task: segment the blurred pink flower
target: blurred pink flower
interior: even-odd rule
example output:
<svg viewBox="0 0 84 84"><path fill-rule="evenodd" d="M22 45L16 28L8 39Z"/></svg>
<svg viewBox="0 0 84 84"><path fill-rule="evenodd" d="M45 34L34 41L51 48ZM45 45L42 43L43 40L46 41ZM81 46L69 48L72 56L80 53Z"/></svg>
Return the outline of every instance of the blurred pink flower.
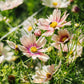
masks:
<svg viewBox="0 0 84 84"><path fill-rule="evenodd" d="M46 43L46 39L44 37L40 37L36 42L36 38L35 35L31 34L27 35L29 36L24 36L20 39L23 46L20 45L18 46L21 51L23 51L24 55L26 55L28 57L32 57L34 59L38 58L37 57L41 60L43 61L47 61L49 59L48 55L47 55L41 52L45 52L45 49L41 49Z"/></svg>
<svg viewBox="0 0 84 84"><path fill-rule="evenodd" d="M67 18L69 14L66 14L66 11L62 17L61 19L61 11L57 9L54 10L52 15L49 15L51 16L47 18L49 19L45 19L41 18L38 20L38 28L44 30L46 30L46 32L42 34L45 36L49 36L53 34L55 29L59 29L59 28L64 26L67 25L71 25L71 21L67 22L66 23L66 18Z"/></svg>

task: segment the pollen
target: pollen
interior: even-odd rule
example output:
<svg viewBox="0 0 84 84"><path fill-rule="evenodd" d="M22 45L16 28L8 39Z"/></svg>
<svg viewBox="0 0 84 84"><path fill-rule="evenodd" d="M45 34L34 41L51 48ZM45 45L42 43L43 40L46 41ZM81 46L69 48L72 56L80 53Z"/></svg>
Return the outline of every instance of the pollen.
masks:
<svg viewBox="0 0 84 84"><path fill-rule="evenodd" d="M50 25L50 27L55 28L57 26L57 22L51 22Z"/></svg>
<svg viewBox="0 0 84 84"><path fill-rule="evenodd" d="M57 6L57 2L53 2L53 5L56 6Z"/></svg>
<svg viewBox="0 0 84 84"><path fill-rule="evenodd" d="M28 29L28 31L31 31L33 29L32 26L29 26Z"/></svg>
<svg viewBox="0 0 84 84"><path fill-rule="evenodd" d="M51 74L49 73L46 74L47 78L51 78Z"/></svg>
<svg viewBox="0 0 84 84"><path fill-rule="evenodd" d="M30 48L32 49L30 49L32 53L36 53L37 52L37 48L34 46L32 47Z"/></svg>

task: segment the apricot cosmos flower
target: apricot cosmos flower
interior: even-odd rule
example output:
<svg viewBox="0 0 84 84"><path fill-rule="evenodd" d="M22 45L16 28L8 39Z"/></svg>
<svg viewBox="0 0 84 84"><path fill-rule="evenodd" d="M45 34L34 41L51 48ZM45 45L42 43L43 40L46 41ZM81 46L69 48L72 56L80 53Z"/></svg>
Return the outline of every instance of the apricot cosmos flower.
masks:
<svg viewBox="0 0 84 84"><path fill-rule="evenodd" d="M55 65L54 64L50 65L46 65L48 66L44 65L42 68L42 70L39 68L36 69L36 75L33 76L32 79L33 77L33 82L36 83L44 83L50 80L51 80L52 77L55 72L59 69L61 65L61 60L56 68L55 69Z"/></svg>
<svg viewBox="0 0 84 84"><path fill-rule="evenodd" d="M64 45L63 44L67 42L71 39L69 32L65 29L61 29L58 31L58 35L54 34L52 37L52 40L56 42L51 45L60 50L60 43L61 43L63 48Z"/></svg>
<svg viewBox="0 0 84 84"><path fill-rule="evenodd" d="M0 7L1 11L12 9L18 6L23 3L23 0L7 0L3 1L0 1Z"/></svg>
<svg viewBox="0 0 84 84"><path fill-rule="evenodd" d="M47 61L49 59L48 55L47 55L41 52L46 52L44 51L46 50L41 48L46 44L46 39L44 37L40 37L36 42L36 38L34 34L29 34L27 37L26 35L24 36L20 39L23 46L20 45L18 46L21 51L23 51L24 55L26 55L28 57L32 57L34 59L38 58L37 57L41 60L43 61Z"/></svg>
<svg viewBox="0 0 84 84"><path fill-rule="evenodd" d="M70 3L70 1L68 0L42 0L43 3L42 4L49 7L54 8L67 8Z"/></svg>
<svg viewBox="0 0 84 84"><path fill-rule="evenodd" d="M67 22L66 23L66 18L67 18L69 14L66 14L66 11L62 17L61 19L61 11L57 9L54 10L52 15L49 15L51 16L47 18L49 19L45 19L41 18L38 20L38 28L44 30L46 30L46 32L42 34L45 36L49 36L53 34L55 29L59 29L59 28L64 26L67 25L71 25L71 21Z"/></svg>

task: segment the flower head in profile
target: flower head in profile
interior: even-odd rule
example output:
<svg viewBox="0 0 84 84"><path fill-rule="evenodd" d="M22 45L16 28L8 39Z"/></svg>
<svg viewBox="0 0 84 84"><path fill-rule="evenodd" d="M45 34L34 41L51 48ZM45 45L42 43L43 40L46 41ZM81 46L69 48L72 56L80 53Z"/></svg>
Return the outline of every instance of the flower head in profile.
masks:
<svg viewBox="0 0 84 84"><path fill-rule="evenodd" d="M7 40L8 45L13 49L15 49L16 51L20 48L17 47L19 46L14 43L15 42L9 41Z"/></svg>
<svg viewBox="0 0 84 84"><path fill-rule="evenodd" d="M26 55L28 57L32 57L34 59L38 58L37 57L41 60L43 61L47 61L49 59L48 55L47 55L41 52L46 52L44 51L46 50L41 48L46 44L46 39L44 37L40 37L36 42L36 38L34 34L29 34L27 37L26 35L24 36L20 39L23 46L20 45L18 46L21 51L23 51L24 55Z"/></svg>
<svg viewBox="0 0 84 84"><path fill-rule="evenodd" d="M70 63L74 61L79 57L81 57L83 49L82 45L81 45L84 40L84 36L82 35L81 34L78 38L77 44L76 42L72 42L72 40L69 45L69 51L68 51L70 55L68 60L69 62ZM67 48L68 50L68 45Z"/></svg>
<svg viewBox="0 0 84 84"><path fill-rule="evenodd" d="M58 66L57 66L55 70L55 65L54 64L50 65L45 66L47 65L45 65L41 68L43 69L37 68L36 70L36 74L31 78L33 78L33 82L36 83L44 83L52 79L53 74L58 70L61 65L61 61L60 61Z"/></svg>
<svg viewBox="0 0 84 84"><path fill-rule="evenodd" d="M2 43L0 43L0 63L1 63L6 60L9 61L14 61L15 58L16 57L12 55L15 53L11 52L10 53L10 48L8 46L2 47L5 45Z"/></svg>
<svg viewBox="0 0 84 84"><path fill-rule="evenodd" d="M67 8L70 3L70 1L68 0L42 0L42 4L49 7L54 8Z"/></svg>
<svg viewBox="0 0 84 84"><path fill-rule="evenodd" d="M33 30L34 32L35 26L35 25L37 22L37 21L34 17L30 17L30 18L27 19L29 20L26 20L22 23L23 27L24 28L26 32L31 33Z"/></svg>
<svg viewBox="0 0 84 84"><path fill-rule="evenodd" d="M23 0L5 0L5 3L4 1L0 1L0 7L1 11L12 9L18 6L23 3Z"/></svg>
<svg viewBox="0 0 84 84"><path fill-rule="evenodd" d="M68 42L71 38L69 32L65 29L61 29L58 31L58 35L54 34L52 37L52 40L56 42L51 45L60 50L60 45L61 43L63 48L64 46L64 44ZM66 47L66 46L65 45L65 47Z"/></svg>
<svg viewBox="0 0 84 84"><path fill-rule="evenodd" d="M45 36L49 36L53 34L55 29L59 29L59 28L64 26L67 25L71 25L71 21L67 22L66 19L67 18L69 14L66 14L66 11L62 17L61 16L61 11L57 9L54 10L52 15L49 15L51 16L47 18L49 19L45 19L41 18L38 20L38 28L44 30L46 30L46 32L42 34Z"/></svg>

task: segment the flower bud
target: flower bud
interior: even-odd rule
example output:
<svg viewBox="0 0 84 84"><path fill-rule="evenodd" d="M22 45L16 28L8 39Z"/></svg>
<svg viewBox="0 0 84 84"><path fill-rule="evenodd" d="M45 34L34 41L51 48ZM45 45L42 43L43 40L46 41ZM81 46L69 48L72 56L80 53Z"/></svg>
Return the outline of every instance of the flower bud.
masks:
<svg viewBox="0 0 84 84"><path fill-rule="evenodd" d="M38 28L36 31L35 29L35 33L34 31L35 36L40 36L41 34L41 32Z"/></svg>

